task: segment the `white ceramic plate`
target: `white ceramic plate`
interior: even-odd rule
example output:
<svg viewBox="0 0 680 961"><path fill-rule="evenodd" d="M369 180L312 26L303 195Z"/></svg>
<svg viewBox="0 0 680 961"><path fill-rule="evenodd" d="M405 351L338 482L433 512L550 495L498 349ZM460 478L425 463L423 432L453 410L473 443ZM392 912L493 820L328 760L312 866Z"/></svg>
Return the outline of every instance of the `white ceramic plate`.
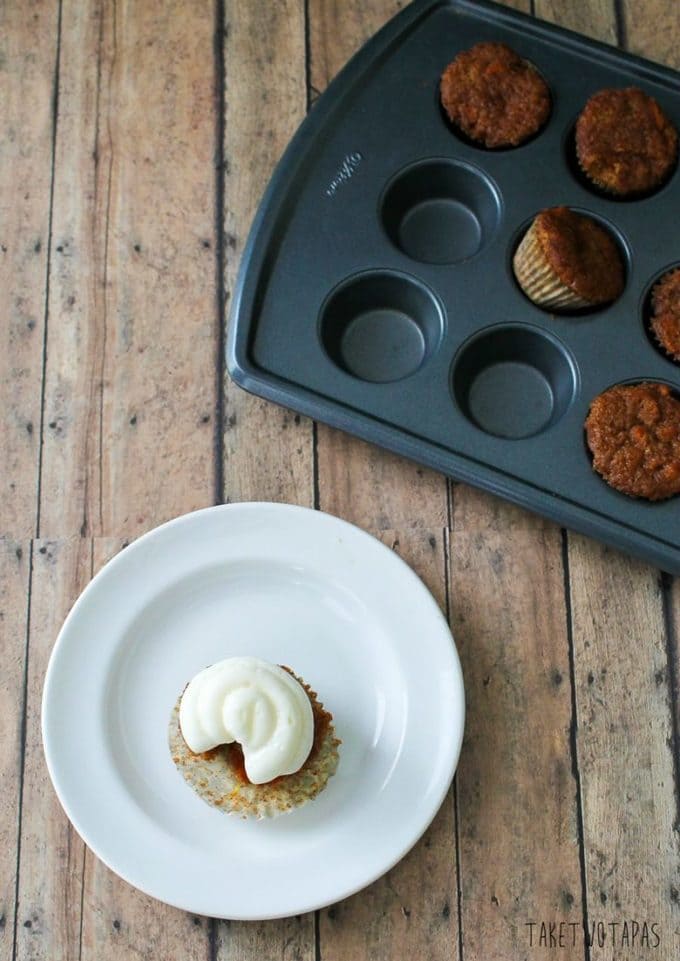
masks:
<svg viewBox="0 0 680 961"><path fill-rule="evenodd" d="M117 875L156 898L195 913L233 919L263 919L306 912L348 896L383 874L411 848L437 812L452 778L459 755L464 723L464 692L459 661L448 626L432 596L408 566L372 536L330 515L288 505L248 503L210 508L175 519L140 538L104 567L76 602L61 631L50 660L43 696L43 737L48 769L63 808L86 843ZM197 671L220 658L247 653L290 666L314 688L333 715L341 744L339 769L323 793L303 808L270 821L250 822L228 816L199 799L176 771L167 746L169 715L179 693Z"/></svg>

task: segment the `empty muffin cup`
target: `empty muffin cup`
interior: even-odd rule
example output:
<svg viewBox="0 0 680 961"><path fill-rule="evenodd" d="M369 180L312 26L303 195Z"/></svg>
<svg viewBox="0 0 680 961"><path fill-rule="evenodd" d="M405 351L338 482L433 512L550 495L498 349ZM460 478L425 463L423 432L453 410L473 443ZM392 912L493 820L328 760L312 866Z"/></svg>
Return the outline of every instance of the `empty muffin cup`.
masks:
<svg viewBox="0 0 680 961"><path fill-rule="evenodd" d="M469 259L487 245L494 235L500 221L501 205L499 191L488 176L469 164L442 159L420 161L400 172L387 187L381 203L381 216L384 227L393 244L413 260L435 264L453 264Z"/></svg>
<svg viewBox="0 0 680 961"><path fill-rule="evenodd" d="M476 426L487 434L508 439L526 438L543 432L559 421L568 409L576 391L577 381L576 367L565 346L555 338L536 328L522 325L499 325L484 330L470 339L459 351L454 363L452 382L454 397L461 411Z"/></svg>
<svg viewBox="0 0 680 961"><path fill-rule="evenodd" d="M324 349L338 367L361 380L378 383L400 380L417 372L437 348L441 339L444 323L443 310L430 290L415 279L403 274L389 271L370 271L351 277L333 291L321 310L320 335Z"/></svg>

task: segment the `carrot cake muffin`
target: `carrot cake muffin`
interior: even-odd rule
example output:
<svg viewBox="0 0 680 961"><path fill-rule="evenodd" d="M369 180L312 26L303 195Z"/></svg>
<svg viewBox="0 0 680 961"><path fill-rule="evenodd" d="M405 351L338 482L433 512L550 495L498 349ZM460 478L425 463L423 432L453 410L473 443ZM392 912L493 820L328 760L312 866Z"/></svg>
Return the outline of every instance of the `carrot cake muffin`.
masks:
<svg viewBox="0 0 680 961"><path fill-rule="evenodd" d="M625 278L623 261L616 243L609 232L588 216L577 213L564 206L543 210L538 214L516 250L513 260L514 273L522 289L531 300L541 307L567 310L598 306L615 300L622 292Z"/></svg>
<svg viewBox="0 0 680 961"><path fill-rule="evenodd" d="M289 669L252 657L231 657L214 664L197 674L189 683L175 705L170 719L169 742L172 759L187 783L206 802L228 813L259 818L276 816L300 806L317 796L325 787L337 768L339 740L335 736L332 716L319 701L315 692Z"/></svg>
<svg viewBox="0 0 680 961"><path fill-rule="evenodd" d="M654 501L664 499L680 493L680 402L667 385L654 382L614 386L598 396L592 403L585 425L587 442L593 456L593 467L609 485L628 495Z"/></svg>
<svg viewBox="0 0 680 961"><path fill-rule="evenodd" d="M605 89L593 95L586 104L577 121L575 138L577 159L582 170L593 184L619 197L626 197L646 193L662 185L670 175L676 163L678 150L678 134L656 101L637 87L622 89Z"/></svg>
<svg viewBox="0 0 680 961"><path fill-rule="evenodd" d="M458 54L443 72L440 82L441 103L451 122L473 141L488 148L515 147L532 137L546 122L550 113L551 103L549 88L534 66L501 42L482 42Z"/></svg>
<svg viewBox="0 0 680 961"><path fill-rule="evenodd" d="M654 286L652 290L652 314L650 326L658 342L667 353L676 361L680 361L680 267L666 273Z"/></svg>

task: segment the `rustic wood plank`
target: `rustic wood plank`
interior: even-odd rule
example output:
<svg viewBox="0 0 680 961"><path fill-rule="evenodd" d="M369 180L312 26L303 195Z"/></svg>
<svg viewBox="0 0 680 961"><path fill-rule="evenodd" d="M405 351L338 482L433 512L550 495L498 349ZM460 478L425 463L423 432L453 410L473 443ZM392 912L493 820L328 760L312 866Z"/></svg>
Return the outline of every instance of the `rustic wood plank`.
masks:
<svg viewBox="0 0 680 961"><path fill-rule="evenodd" d="M201 961L209 956L210 920L191 915L164 904L140 892L122 880L112 872L87 848L84 865L81 961L118 961L122 956L155 961L159 959ZM97 538L93 544L93 574L128 543L120 538Z"/></svg>
<svg viewBox="0 0 680 961"><path fill-rule="evenodd" d="M677 4L663 0L620 0L621 20L621 34L627 49L639 55L647 57L676 69L680 69L680 21Z"/></svg>
<svg viewBox="0 0 680 961"><path fill-rule="evenodd" d="M0 743L2 747L0 754L0 892L0 961L8 961L12 958L16 903L16 893L23 744L24 694L24 676L26 661L26 651L30 554L30 542L4 537L0 540L0 660L3 666L0 678Z"/></svg>
<svg viewBox="0 0 680 961"><path fill-rule="evenodd" d="M452 576L454 592L461 586L461 602L454 593L455 628L466 644L464 657L471 711L485 728L467 743L459 786L462 857L464 957L468 958L555 957L555 952L528 951L526 921L539 916L580 919L579 878L570 886L577 863L573 797L576 788L569 767L571 759L566 733L568 725L568 662L565 674L564 605L556 600L556 586L560 578L559 538L555 530L498 503L460 487L455 489ZM669 659L663 645L663 611L655 575L623 559L612 557L587 541L570 537L571 599L574 610L575 670L579 717L578 744L583 786L590 919L619 921L628 914L639 918L645 912L662 926L662 953L674 947L673 934L678 932L677 849L672 820L678 814L672 798L672 754L664 740L671 737L671 705L668 692ZM185 472L188 448L179 446L169 452L184 464L180 477L168 477L164 452L141 452L123 432L138 425L127 422L140 414L118 409L133 382L132 398L140 397L148 430L145 443L151 444L160 423L166 436L174 430L165 400L141 393L141 378L150 376L147 369L122 359L117 346L128 335L108 330L106 348L92 321L102 307L123 326L123 307L115 307L122 294L94 288L102 279L101 247L104 221L103 196L109 186L105 169L109 158L111 175L111 210L123 203L124 165L133 161L116 155L116 144L133 137L149 140L131 125L123 129L125 108L119 116L114 113L129 94L130 78L123 82L122 49L130 43L123 38L127 15L107 7L102 21L99 106L101 154L97 173L88 181L83 173L83 157L74 165L80 185L97 184L95 210L79 214L79 234L86 253L78 252L79 264L63 264L55 247L53 267L55 278L52 298L60 298L53 320L58 329L74 304L67 304L76 280L92 271L96 277L87 293L88 303L77 335L88 343L86 353L91 356L94 347L113 359L106 369L102 418L105 449L111 439L115 453L104 463L100 489L91 462L96 442L85 437L97 418L82 427L86 397L99 391L95 370L65 386L72 391L69 410L77 408L78 447L68 465L68 481L87 478L88 489L76 493L85 508L62 518L65 487L52 487L59 474L59 457L47 450L43 519L44 529L71 529L71 521L77 521L76 529L135 533L163 518L172 500L178 510L210 501L210 447L203 447L203 429L208 435L211 421L202 422L195 439L206 457L208 483L202 473L204 463L196 453L194 473ZM267 31L260 30L262 14L243 4L228 4L229 35L226 40L227 100L225 155L231 166L225 173L226 234L224 240L226 289L231 289L235 261L242 244L256 196L257 168L272 161L294 126L302 75L290 54L299 55L301 4L291 4L275 10ZM66 826L58 806L48 817L44 776L39 770L36 731L40 659L46 660L47 650L35 645L32 630L29 682L29 733L26 763L26 800L22 838L23 849L18 934L18 957L75 958L80 944L76 912L82 868L82 847ZM448 939L450 956L457 950L453 920L444 918L444 906L427 899L427 892L451 886L451 861L444 862L436 853L440 844L452 844L452 808L445 807L430 833L435 840L430 850L422 843L402 865L367 892L338 906L334 918L330 911L320 914L321 956L352 960L369 950L372 956L393 957L404 943L413 957L428 950L437 958ZM424 538L446 521L446 500L435 474L419 480L406 462L345 438L326 443L323 427L319 432L319 484L321 505L380 531L398 524L408 557L421 573L431 570L418 552L425 549ZM295 418L268 405L245 397L228 385L226 414L225 498L235 500L253 496L312 503L311 428L308 422L296 423ZM83 958L118 957L121 951L136 951L143 957L206 957L207 926L181 913L166 909L122 884L89 854L85 857L84 908L82 927ZM219 924L213 948L218 958L314 957L310 917L265 925ZM519 751L519 719L530 716L537 705L544 726L535 755L520 759L519 777L524 777L531 760L549 768L540 799L548 798L548 813L538 811L538 827L526 812L509 810L503 772L504 750ZM57 626L61 616L49 609L65 602L69 589L75 593L87 561L87 543L77 546L70 542L56 545L58 573L47 569L45 556L36 554L36 581L40 592L32 620L38 634ZM667 12L659 2L634 5L624 0L626 32L634 49L655 56L655 43L665 44L663 56L675 56L667 31L658 28ZM324 59L331 62L348 31L355 29L343 20L358 21L369 34L378 26L380 3L362 11L352 5L325 4ZM567 24L609 40L614 19L607 14L607 5L590 4L579 22L577 5L538 0L536 12L552 19L563 13ZM275 45L271 54L290 64L281 87L281 109L272 106L273 93L265 78L275 75L261 51ZM125 266L125 216L120 215L120 236L110 227L108 281L113 284L118 266ZM91 31L99 24L97 8L89 26L80 25L68 42L72 51L77 47L76 36L85 37L91 55L96 48ZM135 281L135 305L168 304L155 292L145 296L144 279ZM205 248L186 275L203 280L211 248ZM676 581L670 593L672 625L680 623L680 590ZM481 717L489 702L488 688L504 685L500 704L494 701L490 718ZM239 113L245 98L252 94L257 102L248 102L249 117L242 116L229 131L229 110ZM485 688L484 658L495 652L501 656ZM92 120L91 87L65 102L87 105ZM149 368L154 376L166 360L147 347L141 357L152 355ZM535 812L541 771L530 781L529 808ZM45 397L61 399L62 378L57 384L57 362L48 361L56 389ZM63 124L75 134L88 127L85 119L71 116ZM182 255L163 253L164 270L176 278L175 263ZM255 138L263 126L263 115L277 130L262 143ZM499 885L491 888L492 868L506 885L508 877L515 887L504 895ZM431 589L442 591L437 564L427 578ZM646 771L647 790L640 792L632 767ZM142 189L137 181L133 192L137 211L144 215ZM621 813L616 800L630 794L632 786L638 792ZM67 70L71 85L87 64L84 51L81 66ZM46 406L46 431L69 432L71 421L48 429L49 413ZM38 859L43 851L52 852L46 874ZM112 110L110 143L103 131L108 110ZM181 375L167 390L181 398ZM141 455L144 466L138 477L130 467ZM432 933L417 926L428 915L434 927ZM495 634L508 628L510 641L502 644ZM524 808L527 799L515 789L515 804ZM117 506L114 501L119 490L132 492ZM13 604L24 591L22 585L12 587ZM546 613L544 592L558 609ZM167 185L177 185L179 161L174 174L168 176ZM557 685L552 670L554 662L564 681ZM0 929L0 959L8 941ZM68 372L67 351L63 349L59 361ZM204 397L189 384L189 396L198 400ZM144 505L135 518L128 511L137 503ZM621 823L621 835L614 837L610 825ZM95 543L95 554L106 553L104 542ZM20 361L20 367L32 371L32 351L28 362ZM187 442L187 420L177 428ZM517 673L529 660L529 678ZM170 29L160 20L158 29L166 36ZM628 631L635 632L636 644L627 643ZM134 221L134 227L148 229L145 220ZM601 610L603 596L610 597L609 608ZM202 345L201 336L188 338L185 331L181 336ZM496 860L497 847L505 844L500 862ZM495 566L511 565L511 571L494 571ZM606 874L619 857L617 868L607 880ZM70 19L74 8L67 3L63 9ZM78 339L74 334L68 343L78 350ZM505 937L514 924L515 942ZM592 952L593 961L611 954ZM66 875L69 880L64 892L59 886ZM484 598L485 609L479 614L479 597ZM422 900L404 897L414 890ZM86 250L91 242L89 230L96 241L91 251ZM483 820L481 841L476 819ZM557 842L550 832L550 824L559 834ZM197 94L202 111L210 109ZM253 158L253 142L262 150ZM418 490L418 506L414 511L414 491ZM418 530L409 530L416 514ZM512 863L516 843L520 857ZM31 513L17 506L16 515ZM83 470L84 458L90 458L88 470ZM649 654L644 673L639 666ZM622 665L618 649L625 645ZM208 385L204 364L202 384ZM229 180L234 169L238 172L236 180ZM626 771L623 757L633 766ZM2 780L3 800L8 789ZM484 755L491 744L492 758ZM31 286L31 295L43 288ZM482 801L476 795L479 780ZM628 700L618 704L625 691ZM62 172L63 185L70 179ZM338 445L330 455L330 443ZM265 106L262 94L270 95ZM30 465L25 476L33 477ZM557 640L548 636L557 630Z"/></svg>
<svg viewBox="0 0 680 961"><path fill-rule="evenodd" d="M211 62L214 22L211 5L198 6L186 0L167 0L162 4L112 4L63 0L60 89L57 133L44 414L41 535L110 534L133 536L181 512L214 502L213 432L216 403L215 228L213 155L215 151L214 77Z"/></svg>
<svg viewBox="0 0 680 961"><path fill-rule="evenodd" d="M225 6L224 43L225 95L224 136L224 285L227 310L236 279L239 263L257 204L278 159L305 114L307 103L305 72L305 13L303 0L288 0L267 6L265 15L259 5L243 0L228 0ZM313 442L311 421L245 394L225 376L224 393L224 501L269 500L311 505L314 501Z"/></svg>
<svg viewBox="0 0 680 961"><path fill-rule="evenodd" d="M676 777L678 808L678 825L680 829L680 578L673 578L667 577L665 588L665 607L671 690L671 694L674 707L675 741Z"/></svg>
<svg viewBox="0 0 680 961"><path fill-rule="evenodd" d="M319 946L320 956L331 961L358 961L363 958L424 957L435 959L458 957L458 911L453 798L451 793L430 829L413 851L390 873L359 894L320 913ZM378 533L410 562L445 606L445 554L441 530L448 525L448 493L445 477L323 425L317 425L317 443L319 507ZM355 50L404 5L393 0L368 5L357 2L339 3L328 0L312 0L309 5L310 97L319 94Z"/></svg>
<svg viewBox="0 0 680 961"><path fill-rule="evenodd" d="M321 957L326 961L390 961L398 957L436 961L458 961L458 910L454 803L452 789L429 829L410 853L385 876L360 893L321 912L319 925ZM407 531L376 531L376 536L402 556L419 574L440 604L446 611L446 545L444 532Z"/></svg>
<svg viewBox="0 0 680 961"><path fill-rule="evenodd" d="M628 0L623 0L620 7L620 34L627 49L676 69L680 69L680 20L677 9L661 0L642 0L636 4ZM664 577L664 617L665 621L671 706L673 714L673 749L675 768L676 836L680 829L680 579ZM671 890L671 898L677 912L680 903L680 877L676 877L676 882ZM680 934L680 926L676 915L676 944Z"/></svg>
<svg viewBox="0 0 680 961"><path fill-rule="evenodd" d="M359 47L406 5L404 0L374 0L370 3L363 3L359 0L349 0L343 3L332 0L309 0L310 79L312 95L321 93L335 75Z"/></svg>
<svg viewBox="0 0 680 961"><path fill-rule="evenodd" d="M446 481L442 476L403 458L320 424L317 428L317 447L320 507L364 527L402 530L416 526L426 531L437 530L448 523ZM321 92L353 53L405 4L399 0L382 0L367 4L354 0L348 3L335 0L312 0L309 5L310 59L310 81L312 97Z"/></svg>
<svg viewBox="0 0 680 961"><path fill-rule="evenodd" d="M288 0L268 5L264 15L261 7L244 0L227 0L224 9L223 37L224 79L224 232L223 237L225 304L227 311L242 252L256 207L275 165L306 111L305 54L305 12L303 0ZM224 376L224 501L265 500L314 505L313 439L311 421L246 394ZM315 930L313 914L263 923L215 922L213 951L216 961L242 961L252 958L310 961L314 956Z"/></svg>
<svg viewBox="0 0 680 961"><path fill-rule="evenodd" d="M672 956L676 953L680 914L677 896L680 885L678 870L677 802L674 793L674 752L670 673L666 643L663 602L655 572L583 538L569 535L569 562L578 723L577 746L582 792L588 924L605 925L606 943L592 946L591 961L617 956L622 961L640 957L641 943L624 945L622 921L658 922L662 940L659 949ZM650 0L639 4L623 4L624 20L617 18L617 3L600 3L597 29L593 32L592 6L582 10L574 6L567 21L556 8L557 21L611 42L619 35L650 55L668 53L663 27L667 5ZM542 11L545 0L538 0L537 13ZM618 933L606 925L619 923Z"/></svg>
<svg viewBox="0 0 680 961"><path fill-rule="evenodd" d="M680 22L675 7L660 0L644 0L635 3L630 0L622 0L621 6L622 32L627 48L631 51L658 61L670 67L680 68ZM670 588L670 598L673 621L673 628L670 640L673 648L676 673L674 679L676 712L680 701L680 679L678 657L680 649L680 636L677 628L680 623L680 582L676 577ZM680 730L680 712L676 716L676 730ZM680 746L676 745L676 751L680 750Z"/></svg>
<svg viewBox="0 0 680 961"><path fill-rule="evenodd" d="M448 525L447 482L443 476L422 466L331 428L318 424L318 447L319 505L322 509L352 522L362 527L380 530L417 528L424 531L439 529Z"/></svg>
<svg viewBox="0 0 680 961"><path fill-rule="evenodd" d="M395 868L363 891L320 912L319 928L321 957L326 961L389 961L395 958L411 958L415 961L455 961L460 957L458 949L458 926L455 848L455 822L453 792L451 788L427 833Z"/></svg>
<svg viewBox="0 0 680 961"><path fill-rule="evenodd" d="M89 539L74 538L63 541L40 540L33 543L32 558L31 604L28 652L25 749L19 871L19 893L17 909L16 944L18 961L72 961L79 957L80 942L82 881L85 852L84 844L66 818L51 787L43 756L40 725L40 713L43 681L52 646L68 610L89 579L91 572L91 543Z"/></svg>
<svg viewBox="0 0 680 961"><path fill-rule="evenodd" d="M569 652L560 531L556 527L502 502L458 484L453 489L453 519L450 551L452 622L463 662L468 704L467 732L457 778L463 958L468 959L549 958L554 955L529 926L532 922L562 920L580 927L583 915L576 778L570 744L572 714ZM529 13L530 3L519 1L508 5ZM583 957L582 947L565 955ZM530 726L529 717L541 718ZM536 10L548 18L550 11Z"/></svg>
<svg viewBox="0 0 680 961"><path fill-rule="evenodd" d="M616 961L638 961L646 946L641 943L643 922L657 925L657 932L648 931L648 948L657 944L662 956L675 957L680 933L680 840L677 821L678 811L674 790L673 728L669 686L669 671L660 583L656 571L574 534L570 539L571 595L579 722L577 742L582 782L589 924L605 925L607 940L603 947L596 942L591 951L592 961L611 958L614 945ZM633 919L640 925L637 943L622 944L624 919L628 921L630 940ZM613 923L620 924L616 935L608 926Z"/></svg>
<svg viewBox="0 0 680 961"><path fill-rule="evenodd" d="M0 406L4 414L0 422L0 448L3 452L0 484L3 506L3 530L17 537L31 537L35 532L37 502L41 404L42 360L52 164L53 93L58 44L58 4L53 0L29 4L1 4L0 9L0 74L2 85L0 110L0 288L5 292L0 357Z"/></svg>
<svg viewBox="0 0 680 961"><path fill-rule="evenodd" d="M144 959L144 961L203 961L210 956L209 937L211 923L209 919L191 915L161 903L129 886L110 871L88 849L86 856L84 871L83 926L81 961L118 961L122 958Z"/></svg>
<svg viewBox="0 0 680 961"><path fill-rule="evenodd" d="M613 0L588 0L587 4L579 0L535 0L534 8L536 16L607 43L616 44L618 35L616 18Z"/></svg>
<svg viewBox="0 0 680 961"><path fill-rule="evenodd" d="M680 20L676 7L661 0L622 0L620 7L621 35L628 50L680 70ZM666 594L669 665L672 700L674 708L674 739L676 766L676 791L679 805L677 822L680 826L680 580L676 578L667 581ZM680 891L680 885L675 886Z"/></svg>
<svg viewBox="0 0 680 961"><path fill-rule="evenodd" d="M315 958L314 947L314 915L310 913L290 918L261 922L248 922L220 921L216 923L215 957L217 961L253 961L310 961Z"/></svg>
<svg viewBox="0 0 680 961"><path fill-rule="evenodd" d="M531 922L562 920L580 925L582 901L576 787L570 747L572 712L569 653L559 528L470 488L454 488L451 551L451 596L453 628L463 664L468 711L465 741L457 775L463 957L468 961L505 961L509 958L552 958L555 952L534 941L530 948Z"/></svg>

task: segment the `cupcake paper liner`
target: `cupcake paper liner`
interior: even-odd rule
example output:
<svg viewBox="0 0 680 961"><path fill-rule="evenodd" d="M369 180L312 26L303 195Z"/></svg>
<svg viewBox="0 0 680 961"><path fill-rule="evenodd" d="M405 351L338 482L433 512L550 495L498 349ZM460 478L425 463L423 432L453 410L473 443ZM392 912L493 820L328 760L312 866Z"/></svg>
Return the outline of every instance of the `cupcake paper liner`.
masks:
<svg viewBox="0 0 680 961"><path fill-rule="evenodd" d="M675 345L680 343L680 315L671 319L658 315L655 303L655 295L664 282L670 282L676 275L680 276L680 268L675 268L666 272L656 283L652 291L652 312L649 321L649 327L656 343L664 354L675 362L680 364L680 349L675 349Z"/></svg>
<svg viewBox="0 0 680 961"><path fill-rule="evenodd" d="M578 165L580 171L589 184L598 191L610 197L621 199L623 197L635 197L637 193L644 193L650 191L628 191L616 189L602 180L598 179L595 175L582 164L580 155L577 146L575 152ZM651 190L657 189L652 186Z"/></svg>
<svg viewBox="0 0 680 961"><path fill-rule="evenodd" d="M539 306L561 309L574 309L590 306L589 302L576 293L563 282L548 263L538 240L535 222L529 229L516 250L513 260L513 269L518 282L526 295Z"/></svg>
<svg viewBox="0 0 680 961"><path fill-rule="evenodd" d="M169 728L169 746L172 759L185 781L204 801L226 813L246 818L252 817L258 819L275 817L301 806L316 797L325 787L337 768L339 760L338 746L341 742L336 738L332 721L328 725L320 745L314 746L307 760L299 771L264 784L253 784L242 779L232 761L233 753L225 746L200 754L192 753L183 738L179 723L180 695L172 711ZM296 677L310 697L316 718L317 710L322 708L316 694L300 678Z"/></svg>
<svg viewBox="0 0 680 961"><path fill-rule="evenodd" d="M658 347L663 353L663 355L677 363L680 363L680 352L677 352L670 348L665 341L664 337L652 320L650 324L650 329L654 337L654 341Z"/></svg>

